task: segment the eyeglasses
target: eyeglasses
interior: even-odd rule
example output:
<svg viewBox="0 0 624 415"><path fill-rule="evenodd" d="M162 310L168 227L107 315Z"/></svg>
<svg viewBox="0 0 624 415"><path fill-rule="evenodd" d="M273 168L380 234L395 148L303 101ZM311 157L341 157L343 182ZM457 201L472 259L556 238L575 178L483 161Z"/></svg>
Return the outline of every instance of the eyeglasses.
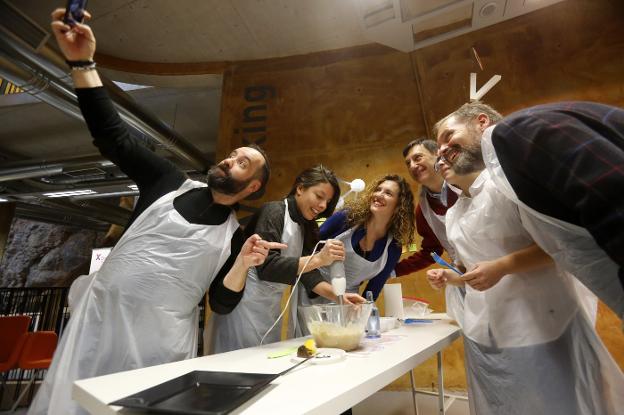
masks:
<svg viewBox="0 0 624 415"><path fill-rule="evenodd" d="M443 156L438 156L434 165L434 170L437 172L439 172L441 168L441 164L443 163L450 164L447 159Z"/></svg>

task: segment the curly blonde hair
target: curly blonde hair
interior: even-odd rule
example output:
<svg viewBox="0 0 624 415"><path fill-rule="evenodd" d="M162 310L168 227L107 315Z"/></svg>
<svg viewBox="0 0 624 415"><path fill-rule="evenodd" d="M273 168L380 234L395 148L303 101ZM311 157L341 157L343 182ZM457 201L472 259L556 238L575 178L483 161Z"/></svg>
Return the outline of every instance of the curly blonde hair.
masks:
<svg viewBox="0 0 624 415"><path fill-rule="evenodd" d="M371 183L365 190L361 196L346 203L344 208L347 213L347 227L365 226L372 216L370 209L370 205L372 201L373 194L380 184L386 181L393 181L399 186L398 202L390 222L389 232L393 238L403 245L413 244L415 228L415 212L414 197L409 185L401 176L397 175L391 174L379 178Z"/></svg>

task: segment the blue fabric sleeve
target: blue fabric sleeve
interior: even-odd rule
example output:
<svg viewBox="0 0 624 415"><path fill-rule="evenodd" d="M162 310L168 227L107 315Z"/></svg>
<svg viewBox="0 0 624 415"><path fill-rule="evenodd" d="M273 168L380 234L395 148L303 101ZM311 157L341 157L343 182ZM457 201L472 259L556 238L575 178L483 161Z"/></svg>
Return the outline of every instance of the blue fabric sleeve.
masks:
<svg viewBox="0 0 624 415"><path fill-rule="evenodd" d="M341 210L336 212L331 216L321 225L320 230L320 239L323 240L334 238L345 231L347 226L347 214L345 210Z"/></svg>
<svg viewBox="0 0 624 415"><path fill-rule="evenodd" d="M387 261L383 269L376 276L369 280L365 289L364 292L368 291L372 291L374 299L376 300L394 268L401 256L402 248L400 244L394 239L388 246L388 254Z"/></svg>

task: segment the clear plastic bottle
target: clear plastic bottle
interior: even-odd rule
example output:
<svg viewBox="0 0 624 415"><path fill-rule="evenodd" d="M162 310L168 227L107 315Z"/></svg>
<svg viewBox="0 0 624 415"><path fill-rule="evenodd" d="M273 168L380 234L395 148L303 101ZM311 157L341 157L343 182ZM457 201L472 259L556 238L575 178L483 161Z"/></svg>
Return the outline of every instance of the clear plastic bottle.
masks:
<svg viewBox="0 0 624 415"><path fill-rule="evenodd" d="M366 330L366 338L380 338L380 324L379 311L374 302L373 297L373 293L370 291L366 291L366 299L372 303L372 307L371 314L368 320Z"/></svg>

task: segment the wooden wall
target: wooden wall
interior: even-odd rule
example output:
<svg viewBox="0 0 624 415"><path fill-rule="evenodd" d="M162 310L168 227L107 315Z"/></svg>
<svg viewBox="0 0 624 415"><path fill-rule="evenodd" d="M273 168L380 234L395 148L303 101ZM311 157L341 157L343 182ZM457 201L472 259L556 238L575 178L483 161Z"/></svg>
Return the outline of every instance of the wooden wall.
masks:
<svg viewBox="0 0 624 415"><path fill-rule="evenodd" d="M624 107L624 2L569 0L537 12L408 54L394 51L382 46L372 45L295 57L232 64L225 70L218 151L220 157L232 148L251 142L258 142L267 150L271 159L272 179L265 200L279 199L287 193L297 172L316 163L324 163L346 180L361 178L367 181L384 173L395 172L408 177L401 154L402 147L411 139L425 134L436 120L468 100L470 72L478 72L477 85L481 86L494 74L502 75L502 80L484 99L504 113L535 104L564 100L593 100ZM624 368L624 339L617 317L601 306L598 325L601 334L619 364ZM445 384L452 389L465 389L462 346L459 342L445 352ZM443 295L429 288L422 272L401 278L404 294L430 298L436 310L444 310ZM418 387L429 387L435 379L435 361L430 361L417 369ZM485 69L480 70L471 54L473 45L480 55ZM406 389L409 384L406 377L388 387L392 389Z"/></svg>
<svg viewBox="0 0 624 415"><path fill-rule="evenodd" d="M230 67L225 73L218 152L245 142L258 142L268 151L271 159L272 176L268 195L269 199L280 197L287 193L296 174L305 168L317 163L324 163L341 177L349 180L360 177L366 180L389 171L403 172L403 163L400 156L402 147L409 138L424 134L421 109L409 55L395 52L385 47L371 45L350 50L286 59L255 62Z"/></svg>
<svg viewBox="0 0 624 415"><path fill-rule="evenodd" d="M533 105L568 100L588 100L624 107L624 2L617 0L568 0L533 13L411 53L423 90L423 105L428 123L433 123L465 102L469 91L469 72L476 72L478 89L494 74L502 75L501 81L483 99L504 114ZM484 67L482 72L473 57L472 46L478 52Z"/></svg>

